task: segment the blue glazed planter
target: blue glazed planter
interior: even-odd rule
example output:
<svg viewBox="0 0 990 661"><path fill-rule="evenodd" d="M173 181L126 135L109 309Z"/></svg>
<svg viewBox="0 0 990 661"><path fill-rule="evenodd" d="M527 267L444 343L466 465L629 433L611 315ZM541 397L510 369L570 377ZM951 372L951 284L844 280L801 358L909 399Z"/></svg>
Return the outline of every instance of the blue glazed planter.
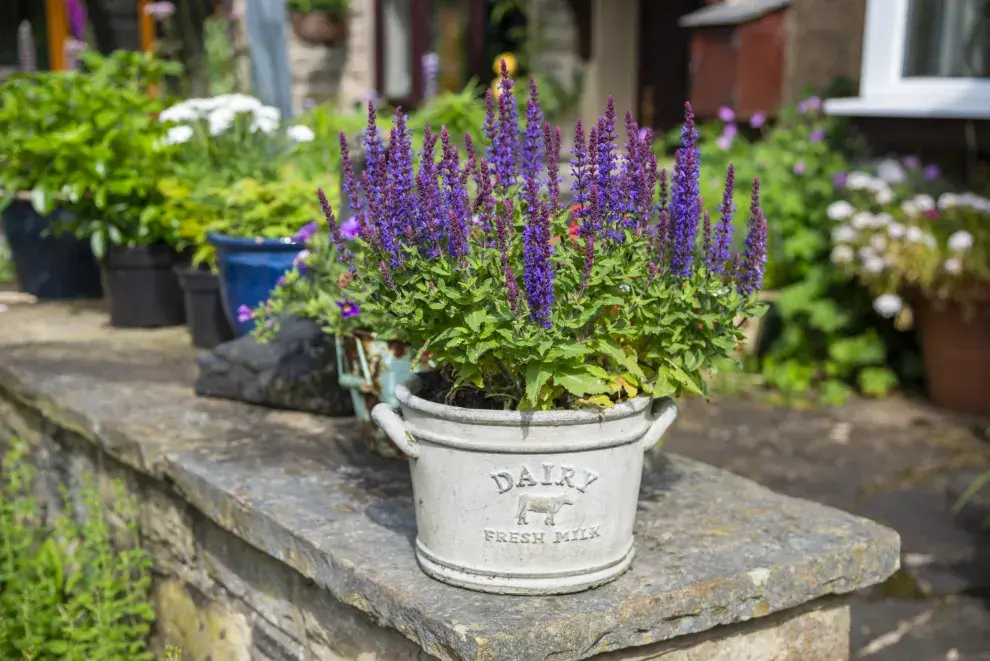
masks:
<svg viewBox="0 0 990 661"><path fill-rule="evenodd" d="M2 213L3 231L8 243L13 260L17 280L22 290L38 298L47 300L97 298L102 296L101 278L99 266L92 253L89 242L70 235L54 236L49 233L52 226L66 212L58 210L46 216L39 215L28 200L16 199Z"/></svg>
<svg viewBox="0 0 990 661"><path fill-rule="evenodd" d="M375 339L369 334L336 336L337 365L340 385L350 392L354 411L364 438L373 452L386 458L405 458L401 452L371 418L371 412L375 405L382 402L398 408L398 402L394 394L395 387L409 379L414 371L412 363L413 352L407 345Z"/></svg>
<svg viewBox="0 0 990 661"><path fill-rule="evenodd" d="M255 327L255 320L239 321L237 311L242 305L253 309L268 298L280 277L291 268L298 253L305 248L304 244L288 239L260 239L233 237L220 234L210 234L207 241L216 249L220 283L220 291L224 309L236 334L240 336L250 333Z"/></svg>

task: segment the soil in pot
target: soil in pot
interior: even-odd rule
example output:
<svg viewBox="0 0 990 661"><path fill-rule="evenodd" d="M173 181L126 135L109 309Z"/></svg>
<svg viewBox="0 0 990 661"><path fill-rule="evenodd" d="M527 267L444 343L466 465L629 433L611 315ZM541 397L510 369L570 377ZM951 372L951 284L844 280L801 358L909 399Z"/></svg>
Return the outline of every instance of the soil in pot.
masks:
<svg viewBox="0 0 990 661"><path fill-rule="evenodd" d="M218 276L209 271L185 266L177 266L175 270L183 293L186 321L193 345L197 348L210 349L234 338L234 333L223 307Z"/></svg>
<svg viewBox="0 0 990 661"><path fill-rule="evenodd" d="M2 213L3 229L12 256L17 281L21 290L38 298L50 300L67 299L100 298L102 294L99 265L93 255L88 241L78 239L71 235L55 236L49 233L52 226L65 212L57 211L46 216L39 215L28 200L17 199Z"/></svg>
<svg viewBox="0 0 990 661"><path fill-rule="evenodd" d="M109 300L110 326L121 328L151 328L181 325L185 324L185 310L182 293L177 276L173 269L180 260L173 249L166 245L131 247L113 247L109 249L104 265L104 278Z"/></svg>
<svg viewBox="0 0 990 661"><path fill-rule="evenodd" d="M937 405L954 411L990 417L990 303L982 302L965 309L956 303L939 303L924 301L918 308L922 347L930 398Z"/></svg>

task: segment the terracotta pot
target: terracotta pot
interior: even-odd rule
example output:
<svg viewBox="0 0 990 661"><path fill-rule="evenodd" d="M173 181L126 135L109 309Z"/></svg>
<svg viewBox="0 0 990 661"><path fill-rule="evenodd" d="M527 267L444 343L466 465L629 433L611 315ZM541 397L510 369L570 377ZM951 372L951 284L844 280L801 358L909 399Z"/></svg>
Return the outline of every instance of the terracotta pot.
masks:
<svg viewBox="0 0 990 661"><path fill-rule="evenodd" d="M917 306L918 320L930 398L937 405L954 411L985 416L990 415L990 304L986 301L975 302L966 308L956 303L924 301Z"/></svg>
<svg viewBox="0 0 990 661"><path fill-rule="evenodd" d="M312 11L307 13L295 12L290 12L291 24L296 35L304 41L331 46L335 46L344 42L348 35L348 22L345 17L329 15L321 11Z"/></svg>

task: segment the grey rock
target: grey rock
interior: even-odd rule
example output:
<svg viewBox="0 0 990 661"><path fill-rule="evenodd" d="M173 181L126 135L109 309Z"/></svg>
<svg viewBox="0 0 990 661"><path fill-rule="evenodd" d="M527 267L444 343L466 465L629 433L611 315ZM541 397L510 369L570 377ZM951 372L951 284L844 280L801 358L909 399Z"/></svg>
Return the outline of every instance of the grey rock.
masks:
<svg viewBox="0 0 990 661"><path fill-rule="evenodd" d="M353 415L350 395L338 385L334 338L326 334L312 320L293 318L284 320L277 336L268 343L261 343L251 336L244 336L218 346L211 351L198 354L196 360L200 372L194 388L198 395L231 399L276 408L304 411L334 416Z"/></svg>

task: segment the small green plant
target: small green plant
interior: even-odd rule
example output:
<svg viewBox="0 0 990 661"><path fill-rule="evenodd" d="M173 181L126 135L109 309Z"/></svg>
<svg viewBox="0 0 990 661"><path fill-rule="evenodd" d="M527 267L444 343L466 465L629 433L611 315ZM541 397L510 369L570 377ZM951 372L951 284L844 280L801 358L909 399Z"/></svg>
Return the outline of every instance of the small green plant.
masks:
<svg viewBox="0 0 990 661"><path fill-rule="evenodd" d="M81 506L49 523L41 520L42 509L31 494L37 471L28 463L26 443L16 440L0 464L0 644L0 658L11 659L83 661L137 661L153 659L147 643L154 617L151 601L151 560L138 544L138 531L134 522L120 532L110 530L99 489L89 476L83 482ZM119 483L116 487L114 512L126 521L135 521L132 505Z"/></svg>
<svg viewBox="0 0 990 661"><path fill-rule="evenodd" d="M10 204L19 192L28 192L36 212L48 216L57 206L72 212L58 231L71 231L81 238L90 238L96 256L103 257L108 245L145 245L174 239L173 228L162 224L157 213L161 201L156 188L157 179L165 173L170 151L162 140L166 131L154 118L162 105L147 92L175 67L156 60L152 54L118 51L106 57L90 51L81 55L83 70L14 76L0 87L0 210Z"/></svg>
<svg viewBox="0 0 990 661"><path fill-rule="evenodd" d="M0 233L0 284L11 282L15 277L12 259L9 248L4 237Z"/></svg>

